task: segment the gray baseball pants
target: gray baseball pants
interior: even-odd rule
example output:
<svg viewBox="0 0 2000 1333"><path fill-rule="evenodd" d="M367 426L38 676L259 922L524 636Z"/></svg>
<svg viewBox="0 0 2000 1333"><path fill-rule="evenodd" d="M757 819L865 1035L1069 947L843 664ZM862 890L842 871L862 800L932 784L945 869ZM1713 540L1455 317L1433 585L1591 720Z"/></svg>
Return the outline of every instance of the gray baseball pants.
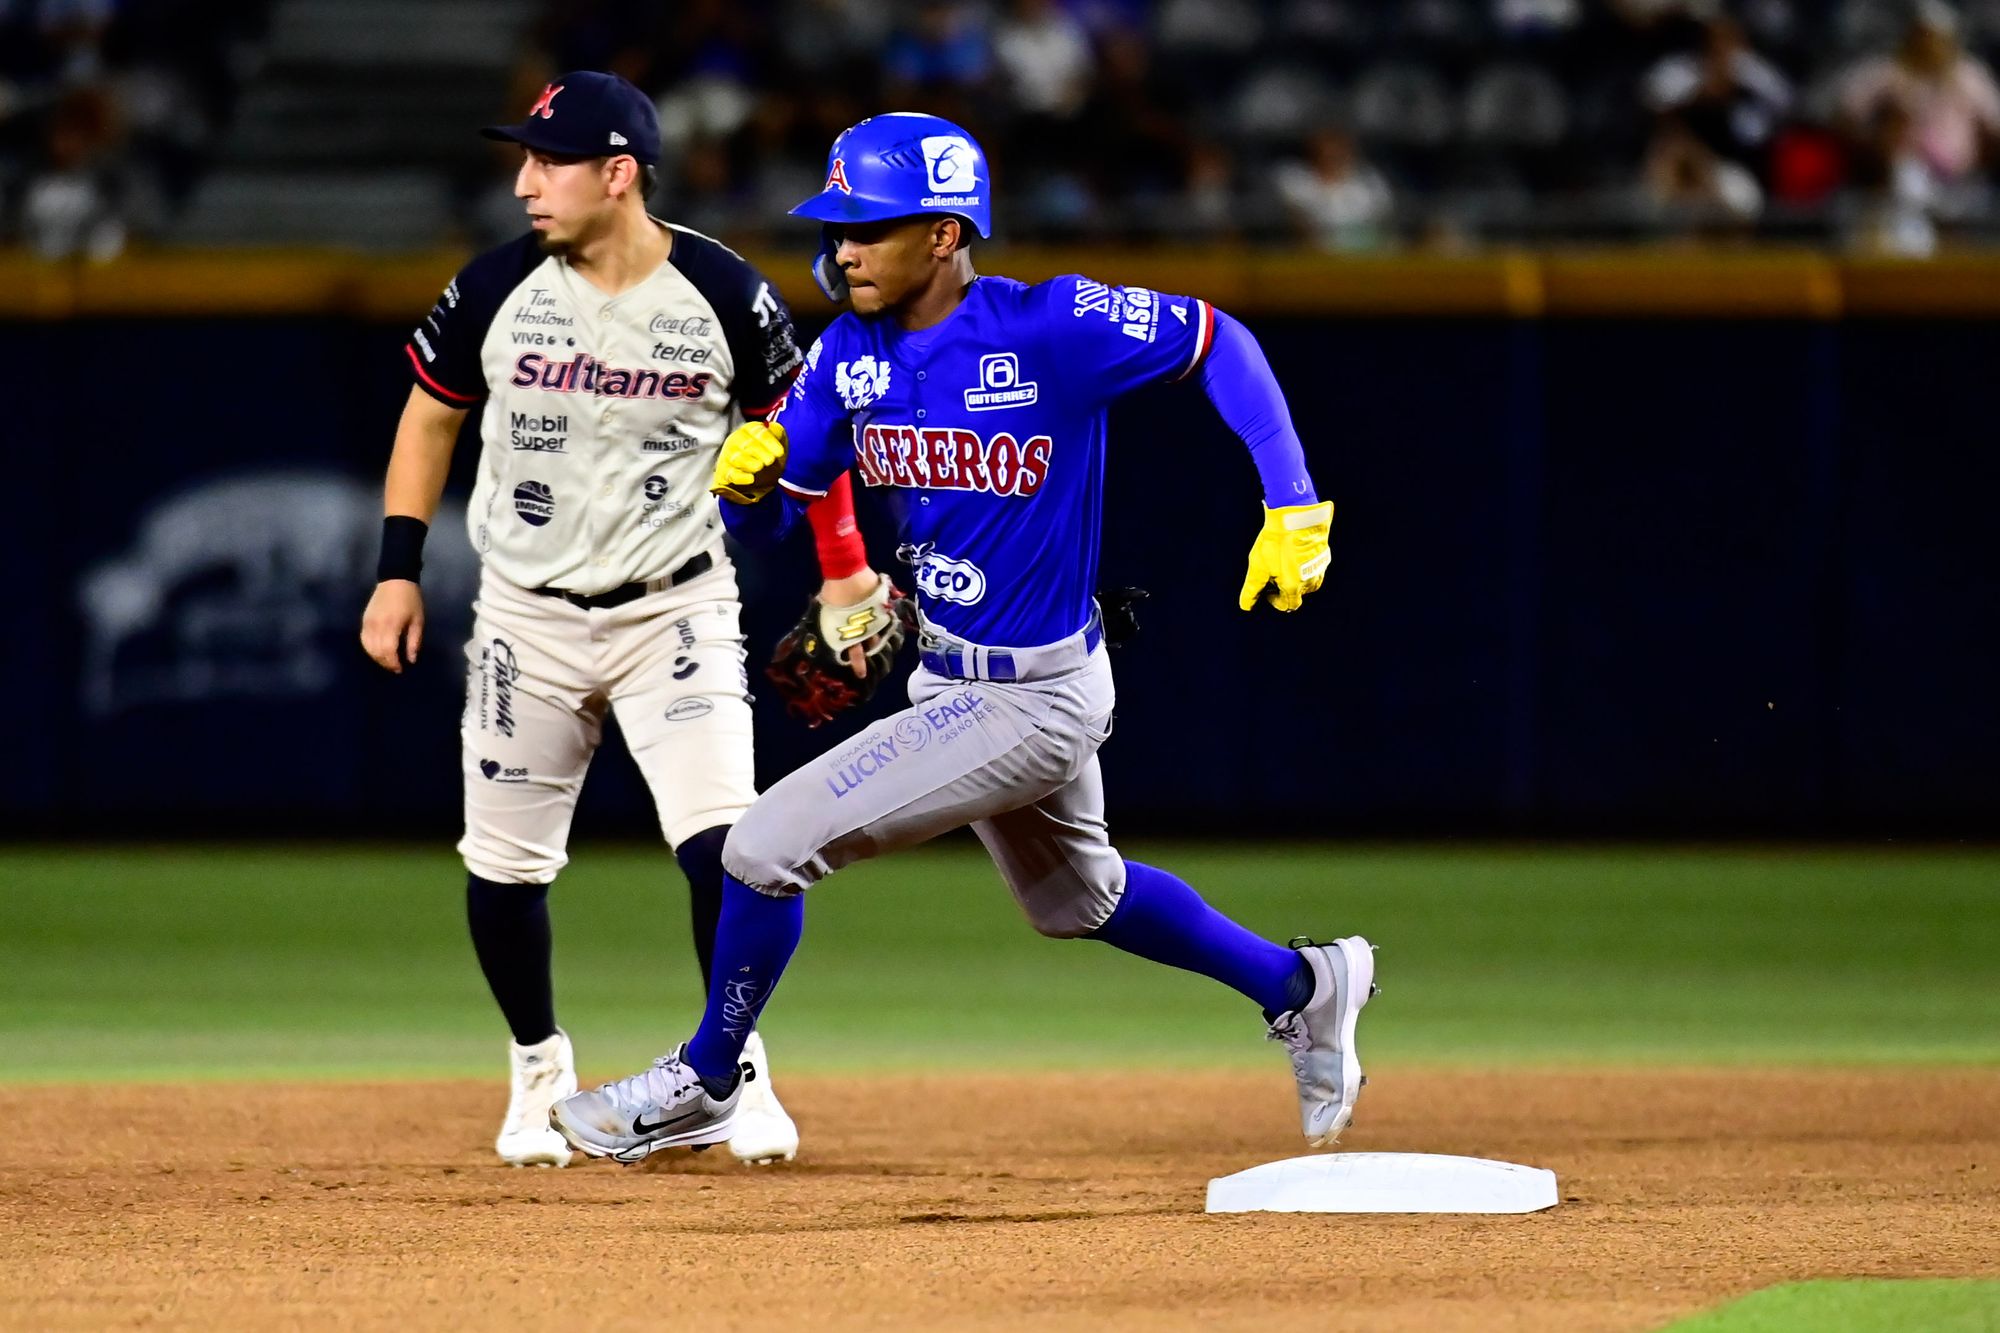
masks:
<svg viewBox="0 0 2000 1333"><path fill-rule="evenodd" d="M1124 889L1124 864L1108 838L1097 750L1111 732L1114 691L1111 669L1094 627L1040 649L993 650L952 639L927 626L922 633L923 664L910 678L911 706L795 771L763 794L731 829L722 858L727 872L753 888L777 896L796 894L843 866L971 825L1033 926L1047 936L1087 935L1108 919Z"/></svg>

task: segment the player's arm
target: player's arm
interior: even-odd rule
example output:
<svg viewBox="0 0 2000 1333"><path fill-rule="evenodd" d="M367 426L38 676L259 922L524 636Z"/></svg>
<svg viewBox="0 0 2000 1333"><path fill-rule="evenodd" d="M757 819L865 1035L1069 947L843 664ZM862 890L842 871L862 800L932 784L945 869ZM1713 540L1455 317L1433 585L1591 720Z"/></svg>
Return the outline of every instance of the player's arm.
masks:
<svg viewBox="0 0 2000 1333"><path fill-rule="evenodd" d="M423 545L440 500L459 428L467 412L487 397L481 346L508 294L543 259L533 237L525 236L474 258L447 286L403 347L412 372L412 388L398 427L385 485L385 517L377 587L364 614L360 641L370 657L386 669L397 673L417 659L424 632L423 600L419 586Z"/></svg>
<svg viewBox="0 0 2000 1333"><path fill-rule="evenodd" d="M425 626L420 579L423 543L442 496L457 436L467 409L450 405L419 386L413 387L398 426L385 483L383 540L377 567L378 581L362 618L361 644L370 657L385 669L398 673L418 658Z"/></svg>
<svg viewBox="0 0 2000 1333"><path fill-rule="evenodd" d="M808 506L806 516L812 529L823 582L811 609L840 651L850 671L859 679L868 675L868 657L894 622L890 611L892 587L887 577L871 569L854 508L851 473L843 473L836 479L825 496Z"/></svg>
<svg viewBox="0 0 2000 1333"><path fill-rule="evenodd" d="M1264 483L1266 513L1263 528L1254 545L1239 604L1248 611L1270 590L1269 602L1280 611L1297 609L1304 595L1319 588L1329 561L1327 545L1333 506L1318 499L1282 394L1263 352L1247 329L1203 300L1138 288L1115 287L1070 274L1035 287L1043 323L1062 365L1090 365L1092 395L1104 401L1146 384L1197 378L1227 425L1244 441Z"/></svg>
<svg viewBox="0 0 2000 1333"><path fill-rule="evenodd" d="M747 546L777 543L804 517L813 528L824 581L796 630L781 645L772 670L793 711L814 725L867 694L822 688L819 667L839 663L870 691L892 662L908 619L892 581L870 569L854 515L850 475L852 426L846 408L816 374L823 344L816 343L797 379L766 422L750 422L731 434L720 451L711 490L720 498L725 527Z"/></svg>
<svg viewBox="0 0 2000 1333"><path fill-rule="evenodd" d="M721 515L728 531L748 547L772 546L781 541L814 506L834 497L837 488L844 484L852 458L850 414L818 369L825 338L815 343L788 391L774 404L766 420L750 420L731 433L720 449L710 489L720 500ZM837 526L839 510L831 511Z"/></svg>
<svg viewBox="0 0 2000 1333"><path fill-rule="evenodd" d="M817 343L810 359L799 348L791 312L780 293L756 268L720 244L683 234L676 244L677 263L717 309L737 372L731 389L748 420L768 420L782 413L798 395L793 392L798 379L817 364ZM823 581L813 606L857 611L881 590L884 581L869 568L866 550L856 523L850 483L844 473L807 507ZM866 671L858 654L852 660L856 676Z"/></svg>
<svg viewBox="0 0 2000 1333"><path fill-rule="evenodd" d="M1306 465L1303 449L1276 377L1254 336L1241 323L1203 303L1201 311L1213 324L1211 344L1199 364L1200 383L1226 425L1244 442L1259 473L1264 493L1265 519L1251 550L1238 605L1248 612L1264 599L1280 612L1298 609L1305 594L1318 590L1330 565L1329 538L1334 504L1320 500Z"/></svg>
<svg viewBox="0 0 2000 1333"><path fill-rule="evenodd" d="M894 591L888 579L871 568L855 512L850 474L843 472L833 481L824 495L816 498L792 492L814 534L816 554L823 582L807 613L825 630L827 642L839 644L842 658L855 678L867 677L869 654L877 652L896 622L891 611ZM744 517L731 522L732 504L723 504L725 523L741 539L756 526L743 527ZM796 514L782 511L772 514L779 537L796 522ZM759 469L771 466L760 453L748 472L752 486ZM772 433L782 441L782 426Z"/></svg>

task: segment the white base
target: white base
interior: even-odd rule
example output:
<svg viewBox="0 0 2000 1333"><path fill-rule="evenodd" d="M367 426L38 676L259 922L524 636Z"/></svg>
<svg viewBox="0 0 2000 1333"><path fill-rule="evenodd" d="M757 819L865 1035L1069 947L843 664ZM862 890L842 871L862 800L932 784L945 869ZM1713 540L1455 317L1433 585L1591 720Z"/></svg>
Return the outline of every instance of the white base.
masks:
<svg viewBox="0 0 2000 1333"><path fill-rule="evenodd" d="M1273 1162L1210 1181L1205 1212L1432 1213L1530 1213L1555 1206L1560 1199L1553 1171L1492 1160L1444 1155L1364 1152L1313 1155Z"/></svg>

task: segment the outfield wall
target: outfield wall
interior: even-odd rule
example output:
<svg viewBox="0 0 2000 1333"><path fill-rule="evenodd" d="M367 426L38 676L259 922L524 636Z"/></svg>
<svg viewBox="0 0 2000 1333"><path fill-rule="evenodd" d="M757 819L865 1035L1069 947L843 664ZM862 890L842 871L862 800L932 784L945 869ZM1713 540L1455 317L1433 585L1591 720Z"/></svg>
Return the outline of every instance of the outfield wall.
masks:
<svg viewBox="0 0 2000 1333"><path fill-rule="evenodd" d="M1877 274L1818 263L1715 278L1714 266L1626 273L1623 305L1559 266L1357 270L1349 305L1307 300L1260 269L1238 291L1285 382L1318 477L1340 504L1329 587L1298 617L1242 616L1232 602L1256 519L1254 473L1193 389L1160 389L1128 401L1115 416L1104 574L1152 589L1140 643L1120 652L1121 724L1104 757L1121 825L1246 831L1988 833L2000 796L1993 498L2000 490L1990 411L2000 350L1992 267L1920 281L1890 301ZM27 557L6 636L0 815L10 830L450 832L456 820L456 725L473 558L457 528L433 539L431 647L411 678L391 681L363 660L353 634L372 571L379 473L408 378L386 292L295 287L265 307L200 318L138 313L196 299L134 281L120 315L102 274L70 269L0 299L0 359L13 435L11 528ZM808 553L797 549L751 575L753 651L762 652L798 608ZM650 831L638 779L621 755L599 764L581 828ZM786 723L759 703L764 778L837 738ZM399 283L427 292L451 267L406 261ZM876 522L872 544L886 563L894 544ZM1181 285L1229 281L1197 265Z"/></svg>

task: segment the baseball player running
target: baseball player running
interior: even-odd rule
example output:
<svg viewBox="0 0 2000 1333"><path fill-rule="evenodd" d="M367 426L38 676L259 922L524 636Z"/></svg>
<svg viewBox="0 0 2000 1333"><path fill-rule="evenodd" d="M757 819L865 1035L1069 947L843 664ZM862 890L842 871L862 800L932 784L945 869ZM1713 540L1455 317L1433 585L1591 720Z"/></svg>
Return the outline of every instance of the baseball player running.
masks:
<svg viewBox="0 0 2000 1333"><path fill-rule="evenodd" d="M582 1153L631 1162L662 1148L727 1139L747 1095L737 1057L802 935L802 893L837 868L971 824L1033 926L1050 937L1086 938L1217 979L1257 1003L1292 1059L1306 1137L1323 1146L1348 1125L1363 1081L1354 1041L1357 1018L1373 992L1372 947L1360 936L1289 948L1262 940L1217 912L1171 872L1121 858L1108 839L1097 750L1111 732L1114 690L1095 601L1107 403L1143 383L1194 377L1253 456L1267 504L1239 601L1293 611L1323 581L1333 505L1317 497L1278 385L1251 334L1202 300L1066 277L1036 285L974 274L969 245L989 235L989 176L981 147L959 126L922 114L865 119L833 143L824 190L793 211L824 223L820 284L853 303L814 346L780 413L731 433L713 481L729 529L750 544L774 541L854 464L863 480L895 496L917 590L922 664L910 680L911 705L771 787L729 832L723 855L727 875L708 1007L694 1038L641 1073L556 1102L551 1123Z"/></svg>
<svg viewBox="0 0 2000 1333"><path fill-rule="evenodd" d="M654 220L644 208L661 145L654 105L623 78L581 71L549 84L521 123L482 131L523 148L515 192L525 203L532 233L474 258L451 283L405 347L415 375L388 467L379 580L362 620L363 648L395 673L422 648L421 550L463 417L478 406L484 446L467 524L483 563L462 725L468 920L479 964L510 1028L511 1101L494 1147L512 1165L567 1165L571 1152L547 1121L550 1104L577 1089L571 1041L554 1020L547 888L564 866L572 812L608 710L616 714L691 891L694 940L706 983L722 886L721 853L727 829L754 801L752 723L736 584L707 480L729 431L780 402L801 360L787 309L753 267L713 239ZM901 632L880 609L893 590L867 566L843 477L811 511L826 581L818 597L827 621L895 641ZM792 1158L798 1131L772 1092L761 1040L746 1030L730 1147L747 1162Z"/></svg>

